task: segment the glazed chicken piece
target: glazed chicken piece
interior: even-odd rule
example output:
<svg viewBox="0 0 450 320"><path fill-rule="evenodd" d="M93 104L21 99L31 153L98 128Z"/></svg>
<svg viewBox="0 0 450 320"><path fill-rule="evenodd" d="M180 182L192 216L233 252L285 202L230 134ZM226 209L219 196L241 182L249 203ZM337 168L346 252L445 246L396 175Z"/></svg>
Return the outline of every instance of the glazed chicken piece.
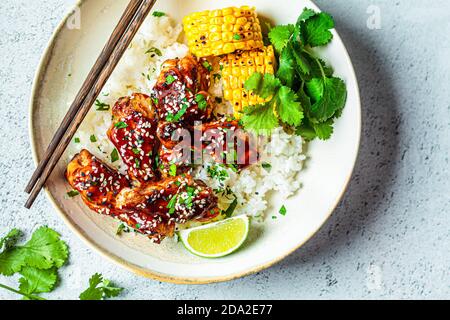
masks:
<svg viewBox="0 0 450 320"><path fill-rule="evenodd" d="M188 127L186 129L182 123L163 122L158 125L157 135L161 144L158 155L159 165L159 169L162 176L164 178L189 172L192 162L192 150L193 140L192 129ZM174 170L176 170L176 174L173 174Z"/></svg>
<svg viewBox="0 0 450 320"><path fill-rule="evenodd" d="M258 162L259 156L257 149L256 142L250 134L242 130L238 121L222 119L217 121L205 123L198 127L194 127L182 128L182 124L178 123L164 124L159 125L157 135L162 144L159 151L160 170L163 177L169 176L171 168L176 167L177 174L188 173L194 163L198 163L197 159L201 160L203 156L208 156L217 163L232 165L238 169L242 169L250 165ZM181 141L177 141L180 136L183 136L183 130L187 130L190 140L185 137Z"/></svg>
<svg viewBox="0 0 450 320"><path fill-rule="evenodd" d="M210 119L213 108L211 98L207 92L210 85L210 72L205 66L208 62L204 59L198 60L194 57L190 55L182 59L178 59L168 60L163 64L161 73L155 86L152 93L153 102L155 103L159 117L161 121L180 122L191 126L196 121L206 121Z"/></svg>
<svg viewBox="0 0 450 320"><path fill-rule="evenodd" d="M179 176L165 179L157 183L149 184L142 188L127 189L120 193L117 198L117 205L126 211L131 210L138 210L143 213L156 216L169 221L171 223L178 223L182 224L192 220L208 220L213 218L220 213L217 207L217 199L212 190L205 185L202 181L194 180L189 174Z"/></svg>
<svg viewBox="0 0 450 320"><path fill-rule="evenodd" d="M135 210L124 210L120 208L117 202L117 197L123 192L131 187L129 182L126 177L120 174L103 163L86 150L82 150L69 164L66 173L66 177L70 185L79 192L84 203L91 209L97 213L117 218L131 227L146 235L156 243L160 242L165 236L173 236L175 225L159 217L154 216Z"/></svg>
<svg viewBox="0 0 450 320"><path fill-rule="evenodd" d="M153 111L150 97L146 95L137 93L132 96L119 99L113 108L114 121L111 127L108 131L108 137L115 146L128 168L128 175L130 179L135 181L138 185L144 183L157 180L158 178L154 165L154 158L155 154L158 149L159 142L156 136L157 124L157 120Z"/></svg>
<svg viewBox="0 0 450 320"><path fill-rule="evenodd" d="M66 177L70 185L79 192L83 200L89 208L99 213L109 215L119 215L121 211L117 210L116 199L117 195L124 189L130 187L130 183L126 178L100 161L87 150L83 150L77 154L69 164L66 171Z"/></svg>
<svg viewBox="0 0 450 320"><path fill-rule="evenodd" d="M202 152L210 156L218 163L232 165L239 169L243 169L259 161L259 155L257 148L256 141L252 135L244 131L237 120L230 120L222 119L217 121L203 124L202 127Z"/></svg>
<svg viewBox="0 0 450 320"><path fill-rule="evenodd" d="M126 178L100 161L86 150L82 150L69 164L66 173L66 177L72 187L79 192L83 200L87 206L98 213L118 218L129 226L146 235L155 242L159 243L167 236L173 236L176 223L184 223L190 220L207 221L218 215L217 200L212 190L199 181L195 181L187 175L166 179L156 183L149 183L140 187L132 186Z"/></svg>

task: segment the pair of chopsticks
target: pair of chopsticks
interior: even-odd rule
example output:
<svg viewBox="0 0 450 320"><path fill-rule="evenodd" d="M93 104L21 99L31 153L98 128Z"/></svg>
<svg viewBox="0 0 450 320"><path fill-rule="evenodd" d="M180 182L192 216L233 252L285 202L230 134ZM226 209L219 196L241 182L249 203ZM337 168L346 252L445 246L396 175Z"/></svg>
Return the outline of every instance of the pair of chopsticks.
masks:
<svg viewBox="0 0 450 320"><path fill-rule="evenodd" d="M25 205L26 208L30 209L41 190L44 186L59 160L72 140L79 127L97 98L121 58L129 46L132 40L157 0L131 0L119 21L119 22L86 79L59 127L52 140L42 159L25 189L30 195Z"/></svg>

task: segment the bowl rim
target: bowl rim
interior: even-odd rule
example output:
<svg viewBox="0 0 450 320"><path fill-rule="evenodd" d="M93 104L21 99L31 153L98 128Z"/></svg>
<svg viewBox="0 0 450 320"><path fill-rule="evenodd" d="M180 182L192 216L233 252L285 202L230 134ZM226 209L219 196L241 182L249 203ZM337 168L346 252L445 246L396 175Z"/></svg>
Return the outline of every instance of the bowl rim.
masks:
<svg viewBox="0 0 450 320"><path fill-rule="evenodd" d="M158 281L176 284L196 284L194 285L217 283L229 281L248 276L272 267L286 258L306 244L324 225L329 219L346 192L354 172L359 155L361 143L362 125L362 107L358 79L351 59L345 44L335 28L336 36L334 38L344 44L344 56L350 63L350 70L351 76L355 79L357 107L359 114L357 125L357 146L351 169L347 177L340 195L336 199L336 201L317 229L312 232L302 241L290 250L276 257L270 261L253 268L226 276L206 278L176 277L149 270L127 261L112 253L98 244L67 216L62 208L57 202L49 190L45 187L44 189L47 197L59 215L72 232L76 234L86 245L107 259L133 273L143 277ZM65 15L52 34L41 57L34 76L31 95L29 102L29 126L28 128L32 151L33 161L37 167L39 161L37 146L34 131L34 114L41 86L41 80L47 72L48 65L56 42L63 28L77 7L81 7L87 0L77 0L71 10ZM311 6L318 11L322 11L312 0L308 0Z"/></svg>

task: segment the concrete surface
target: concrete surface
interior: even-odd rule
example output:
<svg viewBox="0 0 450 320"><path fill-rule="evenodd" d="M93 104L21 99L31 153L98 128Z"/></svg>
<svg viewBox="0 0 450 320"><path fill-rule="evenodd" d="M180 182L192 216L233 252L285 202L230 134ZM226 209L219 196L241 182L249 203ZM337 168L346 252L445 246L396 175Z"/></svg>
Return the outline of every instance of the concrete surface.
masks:
<svg viewBox="0 0 450 320"><path fill-rule="evenodd" d="M360 157L350 188L329 222L308 244L281 263L261 273L228 283L200 286L180 286L161 283L138 277L105 260L74 236L58 217L47 199L42 194L33 210L27 211L23 207L26 197L22 190L34 168L28 137L28 102L34 73L41 55L53 30L75 0L1 0L0 5L0 155L0 235L16 226L29 233L37 226L46 224L61 232L71 249L70 264L61 271L61 284L55 292L46 296L53 299L76 298L93 273L100 272L127 289L122 297L128 299L224 299L265 298L282 299L309 298L329 299L352 298L450 298L450 174L449 170L450 128L450 2L443 0L362 1L358 0L317 0L317 4L334 15L339 30L352 56L360 82L364 117L364 134ZM380 29L373 29L371 16L380 11ZM0 277L0 282L16 286L17 279ZM0 291L0 298L17 298L4 291Z"/></svg>

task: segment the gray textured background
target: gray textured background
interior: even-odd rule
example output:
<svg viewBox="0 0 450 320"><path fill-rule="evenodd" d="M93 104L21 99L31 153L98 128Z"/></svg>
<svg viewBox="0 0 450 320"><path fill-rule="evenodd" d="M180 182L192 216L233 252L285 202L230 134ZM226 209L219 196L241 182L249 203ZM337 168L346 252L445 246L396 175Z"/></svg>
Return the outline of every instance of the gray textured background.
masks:
<svg viewBox="0 0 450 320"><path fill-rule="evenodd" d="M34 169L28 137L28 102L34 73L41 55L53 30L75 0L1 0L0 5L0 177L0 235L16 226L29 233L37 226L46 224L61 232L71 249L70 264L62 270L62 285L49 298L76 298L92 273L101 272L127 289L122 298L137 299L173 299L210 298L214 299L269 298L281 299L306 298L332 299L337 298L450 298L450 175L449 171L450 123L450 1L426 0L403 1L317 0L317 4L334 15L340 33L350 52L359 78L363 103L364 132L360 157L350 188L329 222L310 242L281 263L261 273L228 283L200 286L180 286L161 283L138 277L106 261L74 236L58 217L49 202L42 195L32 211L23 210L25 199L22 189ZM366 24L368 17L367 10L370 5L379 5L382 19L380 30L370 30ZM17 279L0 278L0 282L16 286ZM0 291L0 298L16 298L4 291Z"/></svg>

